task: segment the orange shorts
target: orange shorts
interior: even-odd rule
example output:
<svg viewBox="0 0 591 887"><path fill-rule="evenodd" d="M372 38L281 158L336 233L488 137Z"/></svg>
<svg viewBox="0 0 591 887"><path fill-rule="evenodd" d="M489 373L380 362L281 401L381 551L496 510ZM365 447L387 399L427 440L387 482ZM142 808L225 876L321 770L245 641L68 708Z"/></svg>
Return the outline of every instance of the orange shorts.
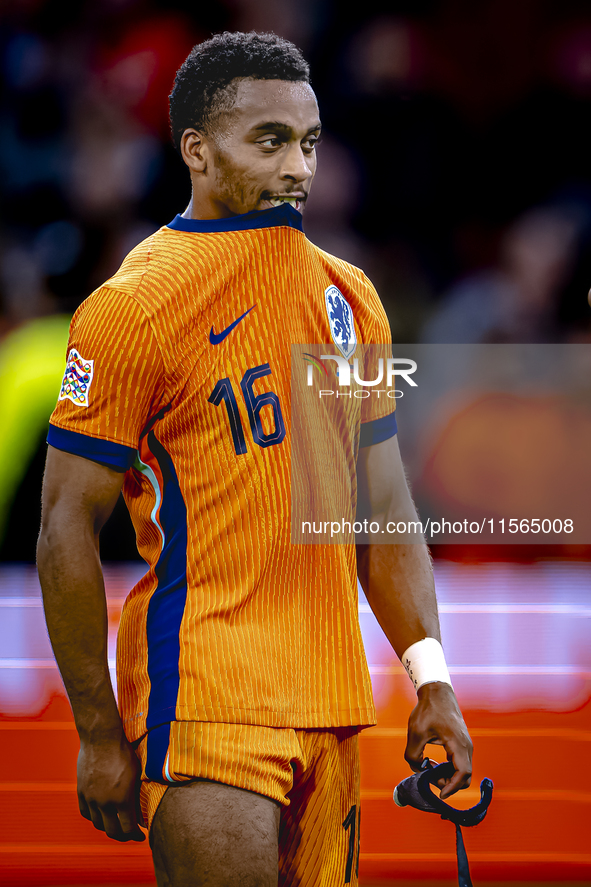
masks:
<svg viewBox="0 0 591 887"><path fill-rule="evenodd" d="M195 722L173 722L153 729L141 741L137 749L142 765L141 804L146 823L151 826L156 810L169 785L197 778L204 778L262 794L282 804L279 845L280 885L305 884L309 887L331 887L341 884L358 885L360 802L358 727L317 730L298 730L234 724Z"/></svg>

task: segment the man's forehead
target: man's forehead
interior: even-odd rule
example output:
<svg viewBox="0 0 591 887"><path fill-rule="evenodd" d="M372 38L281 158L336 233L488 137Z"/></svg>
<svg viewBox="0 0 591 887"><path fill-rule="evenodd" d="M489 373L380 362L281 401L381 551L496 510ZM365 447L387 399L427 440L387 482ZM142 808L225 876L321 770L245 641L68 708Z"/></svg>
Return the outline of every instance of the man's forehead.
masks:
<svg viewBox="0 0 591 887"><path fill-rule="evenodd" d="M260 80L248 78L236 80L236 91L234 103L234 110L238 112L242 118L252 119L257 118L279 120L278 115L289 117L294 115L300 118L310 118L312 126L319 121L319 115L316 97L310 85L305 82L296 82L277 80ZM271 111L273 116L268 117Z"/></svg>

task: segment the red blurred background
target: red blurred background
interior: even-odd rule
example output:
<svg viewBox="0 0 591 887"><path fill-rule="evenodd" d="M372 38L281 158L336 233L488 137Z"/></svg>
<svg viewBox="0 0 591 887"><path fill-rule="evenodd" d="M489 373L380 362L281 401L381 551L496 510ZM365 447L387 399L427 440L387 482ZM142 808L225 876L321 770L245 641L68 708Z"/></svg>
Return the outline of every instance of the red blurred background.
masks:
<svg viewBox="0 0 591 887"><path fill-rule="evenodd" d="M588 844L591 782L585 757L591 740L591 656L589 645L591 566L585 562L461 563L441 558L435 563L443 637L452 679L475 745L473 787L454 799L455 806L469 807L478 802L480 780L487 775L495 784L493 803L483 824L463 832L475 882L521 881L535 883L591 880L591 855ZM0 662L0 868L4 885L26 885L154 883L148 846L116 845L79 816L74 784L78 738L46 635L37 578L33 567L1 567L0 636L2 655ZM455 834L452 825L432 815L395 807L391 797L394 786L409 773L403 758L406 720L413 704L413 688L361 595L360 617L378 710L378 726L361 733L363 819L359 873L364 884L426 880L451 883L455 873ZM143 567L134 564L105 567L109 603L110 657L114 657L115 635L124 595ZM441 750L430 746L431 758L441 760Z"/></svg>

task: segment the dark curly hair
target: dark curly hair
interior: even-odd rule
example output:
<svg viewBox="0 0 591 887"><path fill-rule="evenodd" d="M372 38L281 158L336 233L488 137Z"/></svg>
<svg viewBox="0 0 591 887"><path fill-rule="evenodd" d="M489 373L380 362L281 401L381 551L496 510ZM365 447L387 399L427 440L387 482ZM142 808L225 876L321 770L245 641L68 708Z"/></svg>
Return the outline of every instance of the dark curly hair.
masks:
<svg viewBox="0 0 591 887"><path fill-rule="evenodd" d="M310 82L309 66L299 49L292 43L272 33L252 32L223 32L195 46L176 74L173 89L169 99L170 122L173 141L178 151L183 131L193 127L210 134L215 119L221 111L230 110L235 94L230 84L237 78Z"/></svg>

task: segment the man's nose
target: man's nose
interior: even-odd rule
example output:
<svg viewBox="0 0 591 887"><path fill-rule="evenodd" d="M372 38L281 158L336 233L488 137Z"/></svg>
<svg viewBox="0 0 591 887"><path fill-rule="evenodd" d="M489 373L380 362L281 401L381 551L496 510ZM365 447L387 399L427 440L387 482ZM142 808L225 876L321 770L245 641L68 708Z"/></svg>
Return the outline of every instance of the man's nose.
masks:
<svg viewBox="0 0 591 887"><path fill-rule="evenodd" d="M281 170L281 174L282 178L290 179L295 182L303 182L312 176L313 172L309 157L305 155L300 145L289 146L284 156L284 160Z"/></svg>

